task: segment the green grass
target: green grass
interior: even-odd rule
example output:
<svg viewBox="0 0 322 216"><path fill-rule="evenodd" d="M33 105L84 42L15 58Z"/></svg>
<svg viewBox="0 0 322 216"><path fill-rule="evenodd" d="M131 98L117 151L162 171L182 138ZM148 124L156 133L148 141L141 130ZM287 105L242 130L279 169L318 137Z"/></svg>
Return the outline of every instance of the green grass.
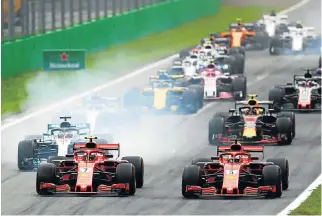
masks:
<svg viewBox="0 0 322 216"><path fill-rule="evenodd" d="M313 190L312 194L308 197L308 199L304 201L301 205L290 213L290 215L321 215L321 184L319 187L314 190Z"/></svg>
<svg viewBox="0 0 322 216"><path fill-rule="evenodd" d="M127 69L135 67L144 64L161 57L172 54L184 48L198 43L202 37L206 37L211 32L226 30L228 26L231 22L235 22L236 17L242 17L244 21L252 21L257 19L264 13L272 8L252 7L246 7L223 6L218 14L202 18L175 28L159 33L153 34L137 40L113 46L102 51L89 54L87 60L87 67L93 69L93 73L101 73L100 80L104 79L105 82L115 77L129 72ZM21 104L27 99L26 83L36 76L47 72L31 72L10 79L2 80L2 106L1 113L12 113L21 111ZM48 79L63 77L62 82L66 80L66 77L71 77L77 72L66 72L48 73ZM277 10L282 8L273 8Z"/></svg>

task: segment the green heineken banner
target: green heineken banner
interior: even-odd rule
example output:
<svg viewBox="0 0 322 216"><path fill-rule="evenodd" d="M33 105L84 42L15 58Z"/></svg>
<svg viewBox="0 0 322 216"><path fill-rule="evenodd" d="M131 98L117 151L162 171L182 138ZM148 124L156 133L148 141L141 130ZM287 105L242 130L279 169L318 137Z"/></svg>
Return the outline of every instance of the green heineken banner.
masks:
<svg viewBox="0 0 322 216"><path fill-rule="evenodd" d="M43 70L47 71L66 70L78 70L85 69L86 65L86 51L84 50L60 50L56 49L58 50L44 50L43 53Z"/></svg>

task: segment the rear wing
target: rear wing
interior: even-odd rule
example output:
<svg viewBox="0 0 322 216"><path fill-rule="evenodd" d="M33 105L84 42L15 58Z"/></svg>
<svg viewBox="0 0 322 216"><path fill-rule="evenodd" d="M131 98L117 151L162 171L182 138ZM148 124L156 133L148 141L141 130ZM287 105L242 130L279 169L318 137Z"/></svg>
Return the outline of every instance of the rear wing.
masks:
<svg viewBox="0 0 322 216"><path fill-rule="evenodd" d="M241 151L247 152L251 152L264 153L264 146L247 146L243 145ZM217 153L229 151L231 151L231 146L227 146L229 145L225 146L217 146Z"/></svg>
<svg viewBox="0 0 322 216"><path fill-rule="evenodd" d="M90 129L90 124L88 123L79 123L77 124L71 124L71 127L78 129ZM48 130L57 129L57 128L61 128L60 124L48 124L47 127Z"/></svg>
<svg viewBox="0 0 322 216"><path fill-rule="evenodd" d="M118 158L120 155L120 145L119 143L117 144L96 144L97 148L101 150L108 151L117 150L118 152ZM88 143L75 143L73 147L74 152L76 150L86 149L86 144Z"/></svg>

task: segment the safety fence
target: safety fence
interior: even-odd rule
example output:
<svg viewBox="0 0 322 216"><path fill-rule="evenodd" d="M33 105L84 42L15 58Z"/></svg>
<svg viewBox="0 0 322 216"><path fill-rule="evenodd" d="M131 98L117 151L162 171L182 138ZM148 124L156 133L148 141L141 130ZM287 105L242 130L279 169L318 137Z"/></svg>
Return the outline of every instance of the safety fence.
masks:
<svg viewBox="0 0 322 216"><path fill-rule="evenodd" d="M41 69L42 65L42 52L46 49L83 49L89 51L93 51L103 49L112 45L133 40L151 34L159 32L178 26L182 24L199 18L205 16L217 13L220 8L221 0L170 0L147 6L139 9L135 9L113 16L90 22L85 22L81 24L61 30L54 31L43 34L39 34L19 40L2 44L2 70L1 77L4 78L14 76L22 73Z"/></svg>
<svg viewBox="0 0 322 216"><path fill-rule="evenodd" d="M168 0L1 0L2 16L1 23L2 41L15 40L15 39L39 33L43 33L54 30L58 28L64 28L75 25L80 24L84 22L91 21L111 16L133 9L137 9L149 5Z"/></svg>

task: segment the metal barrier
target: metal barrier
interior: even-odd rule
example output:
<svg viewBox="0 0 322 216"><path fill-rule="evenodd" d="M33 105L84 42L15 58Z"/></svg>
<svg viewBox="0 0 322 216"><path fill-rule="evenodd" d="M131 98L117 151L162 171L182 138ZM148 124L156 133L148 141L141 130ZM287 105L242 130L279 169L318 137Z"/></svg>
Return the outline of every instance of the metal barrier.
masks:
<svg viewBox="0 0 322 216"><path fill-rule="evenodd" d="M1 22L1 28L2 42L7 41L12 41L19 38L55 30L58 29L63 29L67 27L102 18L111 16L133 9L135 9L156 3L169 0L1 0L1 7L2 13Z"/></svg>

